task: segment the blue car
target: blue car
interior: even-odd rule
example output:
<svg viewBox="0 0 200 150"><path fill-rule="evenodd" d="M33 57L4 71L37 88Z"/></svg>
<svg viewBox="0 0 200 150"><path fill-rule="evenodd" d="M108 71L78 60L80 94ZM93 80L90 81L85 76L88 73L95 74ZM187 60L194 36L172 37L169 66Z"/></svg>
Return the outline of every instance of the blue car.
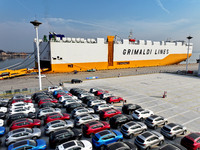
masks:
<svg viewBox="0 0 200 150"><path fill-rule="evenodd" d="M122 133L116 130L111 130L113 131L107 130L103 130L103 131L96 133L92 138L92 144L93 144L95 148L102 149L104 149L106 145L119 141L122 141L123 140L123 136Z"/></svg>
<svg viewBox="0 0 200 150"><path fill-rule="evenodd" d="M8 150L22 150L22 149L26 150L30 149L31 150L45 150L46 148L46 142L44 140L40 139L35 140L31 140L27 139L29 140L23 140L16 142L13 144L9 145Z"/></svg>
<svg viewBox="0 0 200 150"><path fill-rule="evenodd" d="M53 96L56 98L57 94L60 93L65 93L63 92L68 93L70 92L62 90L61 90L57 90L53 92Z"/></svg>
<svg viewBox="0 0 200 150"><path fill-rule="evenodd" d="M0 128L0 136L3 136L5 134L6 130L6 128L2 126Z"/></svg>

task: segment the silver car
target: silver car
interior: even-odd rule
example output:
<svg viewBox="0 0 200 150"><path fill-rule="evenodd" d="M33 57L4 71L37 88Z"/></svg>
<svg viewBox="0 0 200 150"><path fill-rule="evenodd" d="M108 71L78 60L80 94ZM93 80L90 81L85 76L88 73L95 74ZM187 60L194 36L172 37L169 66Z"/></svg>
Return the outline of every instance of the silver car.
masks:
<svg viewBox="0 0 200 150"><path fill-rule="evenodd" d="M94 114L86 114L78 116L74 119L74 125L77 127L79 127L87 122L92 121L94 121L99 120L99 116Z"/></svg>
<svg viewBox="0 0 200 150"><path fill-rule="evenodd" d="M137 136L134 142L136 146L137 146L141 149L149 150L150 148L154 146L161 145L164 143L164 136L157 132L153 131L149 132L151 131L147 131Z"/></svg>
<svg viewBox="0 0 200 150"><path fill-rule="evenodd" d="M46 107L48 108L44 108L40 109L37 115L38 118L45 118L46 115L52 113L57 112L61 113L61 109L57 108Z"/></svg>
<svg viewBox="0 0 200 150"><path fill-rule="evenodd" d="M168 120L167 122L167 119L161 116L155 115L153 115L151 116L147 118L146 117L145 124L150 128L158 129L156 128L164 125L167 124Z"/></svg>
<svg viewBox="0 0 200 150"><path fill-rule="evenodd" d="M55 131L60 129L69 128L73 128L74 126L73 122L68 120L62 121L64 120L54 120L56 121L52 121L46 124L45 129L45 134L48 134L46 135L50 134Z"/></svg>
<svg viewBox="0 0 200 150"><path fill-rule="evenodd" d="M106 101L105 100L101 100L97 99L95 100L89 100L87 103L87 104L88 107L92 107L99 104L106 104Z"/></svg>
<svg viewBox="0 0 200 150"><path fill-rule="evenodd" d="M84 92L80 93L76 96L80 99L87 96L94 96L94 94L93 93Z"/></svg>
<svg viewBox="0 0 200 150"><path fill-rule="evenodd" d="M98 104L93 107L93 108L96 114L97 113L98 113L102 110L110 108L113 108L113 105L111 104Z"/></svg>
<svg viewBox="0 0 200 150"><path fill-rule="evenodd" d="M185 135L187 131L186 127L183 126L179 124L174 123L170 123L166 125L161 128L161 134L170 139L173 140L175 139L177 135Z"/></svg>
<svg viewBox="0 0 200 150"><path fill-rule="evenodd" d="M77 108L76 108L72 111L71 116L73 118L77 117L77 116L85 114L89 114L94 113L94 109L91 108L79 107Z"/></svg>
<svg viewBox="0 0 200 150"><path fill-rule="evenodd" d="M72 99L68 99L63 101L63 105L64 107L71 103L82 103L82 101L78 99L76 100Z"/></svg>
<svg viewBox="0 0 200 150"><path fill-rule="evenodd" d="M60 103L62 103L66 100L70 100L71 99L75 100L79 99L75 96L65 95L63 96L62 96L58 99Z"/></svg>
<svg viewBox="0 0 200 150"><path fill-rule="evenodd" d="M125 124L121 127L121 132L125 137L129 138L133 138L134 136L135 135L143 132L147 130L147 126L143 123L141 122L137 122L131 121Z"/></svg>
<svg viewBox="0 0 200 150"><path fill-rule="evenodd" d="M6 136L5 142L7 146L8 145L17 141L24 139L33 138L31 139L36 139L40 137L41 135L41 130L38 128L31 128L33 129L27 128L19 128L21 129L16 129L9 132L8 133Z"/></svg>

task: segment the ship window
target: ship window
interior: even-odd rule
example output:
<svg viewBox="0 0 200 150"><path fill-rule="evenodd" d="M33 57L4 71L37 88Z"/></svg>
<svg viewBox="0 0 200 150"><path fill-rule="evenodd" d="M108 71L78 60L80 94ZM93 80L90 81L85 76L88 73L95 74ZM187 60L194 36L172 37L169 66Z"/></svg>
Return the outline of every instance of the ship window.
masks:
<svg viewBox="0 0 200 150"><path fill-rule="evenodd" d="M117 62L117 65L125 65L130 64L130 62Z"/></svg>
<svg viewBox="0 0 200 150"><path fill-rule="evenodd" d="M56 60L55 56L54 58L53 56L53 60Z"/></svg>
<svg viewBox="0 0 200 150"><path fill-rule="evenodd" d="M69 64L68 66L69 68L73 68L73 64Z"/></svg>

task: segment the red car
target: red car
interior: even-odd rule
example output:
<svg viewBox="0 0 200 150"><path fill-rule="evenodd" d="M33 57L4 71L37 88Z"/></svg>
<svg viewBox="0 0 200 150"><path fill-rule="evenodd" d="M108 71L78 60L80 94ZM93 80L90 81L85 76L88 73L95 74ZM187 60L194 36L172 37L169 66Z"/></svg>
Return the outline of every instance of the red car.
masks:
<svg viewBox="0 0 200 150"><path fill-rule="evenodd" d="M38 104L38 108L41 104L45 103L49 103L50 102L54 103L58 103L58 100L54 99L41 99L43 100L39 100Z"/></svg>
<svg viewBox="0 0 200 150"><path fill-rule="evenodd" d="M98 96L104 93L108 93L108 91L104 90L97 90L95 93L96 96Z"/></svg>
<svg viewBox="0 0 200 150"><path fill-rule="evenodd" d="M124 101L123 98L115 96L111 96L106 99L107 103L111 103L120 102Z"/></svg>
<svg viewBox="0 0 200 150"><path fill-rule="evenodd" d="M108 108L110 109L105 109L100 112L100 119L103 120L107 120L105 121L110 120L108 119L118 114L122 114L121 111L113 108Z"/></svg>
<svg viewBox="0 0 200 150"><path fill-rule="evenodd" d="M181 139L181 145L183 146L189 150L195 150L200 149L200 133L196 132L197 133L191 133Z"/></svg>
<svg viewBox="0 0 200 150"><path fill-rule="evenodd" d="M110 124L106 122L100 121L93 121L89 122L83 125L82 131L83 129L83 134L88 137L91 137L92 135L93 134L101 131L106 129L110 129Z"/></svg>
<svg viewBox="0 0 200 150"><path fill-rule="evenodd" d="M18 102L19 102L32 103L32 99L16 99L14 100L13 101L12 99L11 104Z"/></svg>
<svg viewBox="0 0 200 150"><path fill-rule="evenodd" d="M40 127L41 125L41 121L38 119L31 119L27 118L24 118L20 119L13 121L10 127L10 130L12 130L20 128L27 128Z"/></svg>
<svg viewBox="0 0 200 150"><path fill-rule="evenodd" d="M53 113L46 115L46 120L45 121L46 123L57 120L69 120L70 119L70 115L66 113Z"/></svg>
<svg viewBox="0 0 200 150"><path fill-rule="evenodd" d="M67 95L72 96L72 94L70 93L61 92L63 93L58 93L56 96L57 100L58 99L62 96Z"/></svg>

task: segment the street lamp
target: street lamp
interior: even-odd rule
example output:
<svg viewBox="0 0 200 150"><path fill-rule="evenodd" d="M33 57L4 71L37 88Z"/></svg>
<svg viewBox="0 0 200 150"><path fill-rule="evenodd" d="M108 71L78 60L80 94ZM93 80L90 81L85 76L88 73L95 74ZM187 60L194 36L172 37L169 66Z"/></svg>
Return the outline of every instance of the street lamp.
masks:
<svg viewBox="0 0 200 150"><path fill-rule="evenodd" d="M39 47L38 32L38 28L40 24L43 24L41 23L36 20L34 21L29 22L32 24L33 24L36 31L36 43L37 53L38 67L39 81L39 87L41 91L42 89L41 74L40 69L40 58Z"/></svg>
<svg viewBox="0 0 200 150"><path fill-rule="evenodd" d="M187 54L186 67L186 75L188 71L188 65L189 53L190 39L194 38L190 36L187 37L188 41L188 47Z"/></svg>

